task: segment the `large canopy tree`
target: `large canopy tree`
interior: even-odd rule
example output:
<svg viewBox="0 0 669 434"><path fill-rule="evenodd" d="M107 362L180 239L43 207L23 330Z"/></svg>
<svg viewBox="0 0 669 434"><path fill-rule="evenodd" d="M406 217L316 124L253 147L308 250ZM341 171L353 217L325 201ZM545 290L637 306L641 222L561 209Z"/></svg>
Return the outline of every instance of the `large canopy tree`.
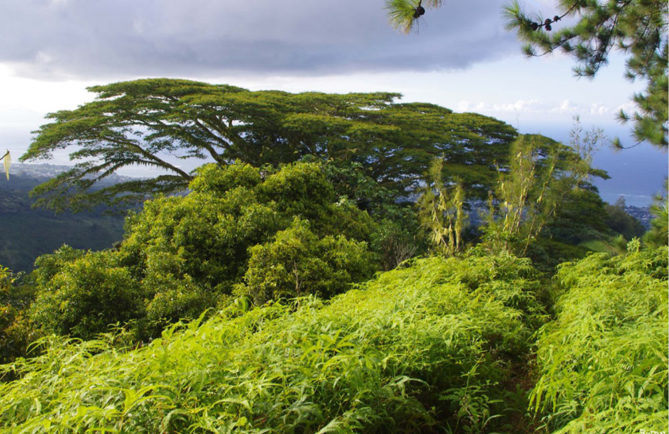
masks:
<svg viewBox="0 0 669 434"><path fill-rule="evenodd" d="M634 120L634 135L639 142L645 140L663 148L667 148L668 90L667 70L668 52L668 3L664 0L556 0L556 15L548 17L531 16L515 1L506 8L509 28L516 30L520 39L526 42L525 53L532 56L558 51L568 53L576 59L575 73L580 76L594 77L602 66L606 64L612 50L622 51L627 59L626 77L643 80L647 83L646 89L633 97L638 111L631 115L621 112L619 116L621 121ZM442 0L386 0L392 23L408 32L425 11L425 7L438 7L442 5Z"/></svg>
<svg viewBox="0 0 669 434"><path fill-rule="evenodd" d="M324 160L360 164L368 175L400 196L413 193L434 156L445 157L444 169L449 176L457 176L476 191L484 193L495 180L496 165L505 165L509 143L518 135L513 128L495 119L471 113L457 114L448 109L431 104L395 102L401 95L393 93L352 93L348 94L302 93L295 94L277 91L253 91L231 86L172 79L144 79L91 87L91 91L98 94L96 99L73 110L61 111L47 115L51 122L40 127L28 151L20 158L24 161L49 158L54 150L74 148L69 157L78 163L70 170L34 189L38 204L58 210L143 198L147 193L176 191L186 188L193 176L164 156L171 154L184 158L207 158L223 165L239 160L259 167L266 164L276 166L311 155ZM121 168L133 165L145 165L164 170L164 174L151 179L129 181L101 188L97 183Z"/></svg>

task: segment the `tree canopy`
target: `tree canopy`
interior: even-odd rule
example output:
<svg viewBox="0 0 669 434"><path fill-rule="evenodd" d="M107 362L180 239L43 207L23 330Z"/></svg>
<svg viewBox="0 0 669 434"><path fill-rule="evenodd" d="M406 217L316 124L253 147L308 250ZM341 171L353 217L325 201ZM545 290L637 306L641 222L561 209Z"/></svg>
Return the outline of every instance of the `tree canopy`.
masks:
<svg viewBox="0 0 669 434"><path fill-rule="evenodd" d="M75 109L48 114L51 122L41 126L21 161L47 159L57 149L74 148L69 157L78 163L70 170L35 189L37 204L58 210L84 208L102 202L113 203L145 197L146 193L171 192L186 188L193 176L167 158L168 153L181 158L207 158L223 166L237 160L259 167L268 164L275 167L311 155L323 160L361 164L367 174L399 196L412 193L434 156L444 156L449 173L462 179L465 184L484 192L495 180L495 163L503 165L507 158L508 144L518 135L512 127L495 119L471 113L458 114L437 105L422 103L398 103L399 93L365 93L331 94L311 92L294 94L280 91L252 91L232 86L173 79L144 79L88 88L97 94L96 99ZM97 182L125 166L142 165L160 169L165 173L152 179L134 180L96 189Z"/></svg>
<svg viewBox="0 0 669 434"><path fill-rule="evenodd" d="M638 79L646 81L646 89L633 97L638 110L633 114L619 113L619 119L623 121L634 120L634 136L639 142L645 140L662 148L667 148L668 90L667 72L668 50L668 6L665 0L560 0L555 2L556 14L551 17L533 16L527 12L515 1L504 9L508 19L508 28L517 31L519 38L527 43L524 50L527 55L534 56L559 51L570 54L576 61L575 73L580 76L594 77L602 66L607 64L612 49L623 52L627 59L626 77L632 80ZM442 0L386 0L391 20L396 27L409 31L417 20L425 13L425 7L438 7L442 5Z"/></svg>

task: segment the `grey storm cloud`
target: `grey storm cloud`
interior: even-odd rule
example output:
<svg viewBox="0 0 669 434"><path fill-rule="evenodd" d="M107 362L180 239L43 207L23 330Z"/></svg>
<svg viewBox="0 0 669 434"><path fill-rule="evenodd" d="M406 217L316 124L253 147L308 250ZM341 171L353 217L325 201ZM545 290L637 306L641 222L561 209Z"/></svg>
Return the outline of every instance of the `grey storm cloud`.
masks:
<svg viewBox="0 0 669 434"><path fill-rule="evenodd" d="M514 35L503 28L502 9L505 3L501 0L477 0L446 2L440 10L428 10L416 30L407 35L393 29L389 23L383 0L235 0L0 0L0 62L11 62L22 74L45 77L73 76L83 78L105 76L175 74L204 75L231 73L257 74L282 73L315 75L368 71L429 70L463 68L473 63L497 58L518 50L519 44Z"/></svg>

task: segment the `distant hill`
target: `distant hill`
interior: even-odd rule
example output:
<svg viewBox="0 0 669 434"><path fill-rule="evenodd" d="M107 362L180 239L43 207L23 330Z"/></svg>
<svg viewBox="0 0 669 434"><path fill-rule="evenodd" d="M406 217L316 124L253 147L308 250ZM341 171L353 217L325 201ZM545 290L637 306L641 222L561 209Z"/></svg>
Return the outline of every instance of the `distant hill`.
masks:
<svg viewBox="0 0 669 434"><path fill-rule="evenodd" d="M627 213L639 221L643 227L647 230L649 230L651 225L651 221L653 217L650 212L649 207L643 207L626 205L624 208Z"/></svg>
<svg viewBox="0 0 669 434"><path fill-rule="evenodd" d="M109 216L99 212L93 212L73 214L68 213L58 214L42 209L32 208L33 200L29 198L29 191L37 185L68 169L68 167L45 164L13 164L10 171L10 179L6 180L3 173L0 177L0 265L10 268L14 272L31 271L35 259L42 254L50 253L64 244L77 248L97 250L111 247L113 243L122 238L124 220L122 216ZM108 182L118 182L128 178L118 176L111 176Z"/></svg>

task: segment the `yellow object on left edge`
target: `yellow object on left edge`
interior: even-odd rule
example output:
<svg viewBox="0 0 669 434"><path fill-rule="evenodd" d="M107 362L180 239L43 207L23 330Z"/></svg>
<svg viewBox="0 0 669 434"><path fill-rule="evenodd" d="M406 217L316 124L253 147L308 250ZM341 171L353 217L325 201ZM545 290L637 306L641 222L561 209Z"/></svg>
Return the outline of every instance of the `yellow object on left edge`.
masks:
<svg viewBox="0 0 669 434"><path fill-rule="evenodd" d="M11 160L10 153L8 150L2 158L3 162L3 164L7 180L9 180L9 171Z"/></svg>

